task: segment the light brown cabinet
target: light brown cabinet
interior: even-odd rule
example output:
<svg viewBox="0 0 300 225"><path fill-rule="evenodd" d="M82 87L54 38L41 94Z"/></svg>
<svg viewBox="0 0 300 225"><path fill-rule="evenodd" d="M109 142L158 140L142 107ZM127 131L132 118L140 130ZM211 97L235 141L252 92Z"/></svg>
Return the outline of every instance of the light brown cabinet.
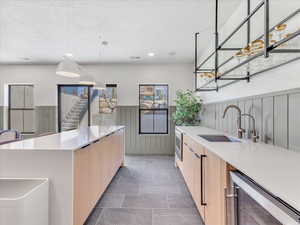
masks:
<svg viewBox="0 0 300 225"><path fill-rule="evenodd" d="M192 150L186 143L184 143L183 152L183 156L184 160L183 163L183 175L188 188L191 193L193 193L194 186L193 181L194 181L193 176L194 175L193 166L192 162L194 157Z"/></svg>
<svg viewBox="0 0 300 225"><path fill-rule="evenodd" d="M74 162L74 224L78 225L83 224L86 218L90 211L92 206L91 202L91 198L92 198L90 189L91 183L90 185L91 180L90 173L90 161L91 147L87 146L84 150L78 150L75 155Z"/></svg>
<svg viewBox="0 0 300 225"><path fill-rule="evenodd" d="M122 129L89 145L79 150L75 151L74 158L74 206L73 208L74 212L73 225L83 225L85 221L116 173L124 160L124 130Z"/></svg>
<svg viewBox="0 0 300 225"><path fill-rule="evenodd" d="M226 178L225 180L226 174L226 164L224 161L208 150L206 150L206 155L204 163L205 165L204 181L205 199L206 204L205 211L205 221L206 225L211 225L216 224L225 225L225 198Z"/></svg>
<svg viewBox="0 0 300 225"><path fill-rule="evenodd" d="M199 146L196 146L192 165L193 163L194 183L194 190L193 194L192 194L199 212L203 219L205 218L205 211L204 192L204 176L203 176L205 172L204 167L205 153L204 149Z"/></svg>
<svg viewBox="0 0 300 225"><path fill-rule="evenodd" d="M182 167L179 167L181 171L197 207L206 225L225 225L225 189L227 184L226 181L226 162L225 162L217 156L196 142L188 136L184 134L183 143L183 158Z"/></svg>

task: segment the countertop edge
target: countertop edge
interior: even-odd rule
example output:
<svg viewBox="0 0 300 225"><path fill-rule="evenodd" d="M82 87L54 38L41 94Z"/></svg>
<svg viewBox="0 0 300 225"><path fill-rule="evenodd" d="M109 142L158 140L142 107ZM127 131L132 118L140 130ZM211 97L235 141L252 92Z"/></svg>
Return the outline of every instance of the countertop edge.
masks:
<svg viewBox="0 0 300 225"><path fill-rule="evenodd" d="M38 148L40 149L35 148L17 149L19 148L13 149L9 148L5 148L6 145L10 145L18 142L15 142L8 144L3 144L5 145L1 146L0 151L30 151L47 152L51 151L52 152L74 152L78 150L82 149L87 146L104 138L118 131L126 128L125 126L121 125L119 126L114 126L115 129L111 130L105 134L98 137L94 139L90 140L83 144L79 145L74 148L63 148L59 149L51 148ZM52 135L43 136L43 138L46 138L53 135L57 135L63 133L62 131L61 133L51 134ZM22 141L17 141L20 142L25 141L27 140L20 140ZM67 132L71 132L69 131L64 131ZM26 139L29 140L31 139Z"/></svg>
<svg viewBox="0 0 300 225"><path fill-rule="evenodd" d="M83 145L78 147L78 148L72 150L75 151L76 151L84 148L94 143L99 141L104 138L109 136L120 130L125 129L125 126L121 126L117 128L113 131L111 131L104 135L99 137L94 140L92 140ZM72 151L71 149L67 149L65 150L57 150L60 151ZM49 149L49 151L54 151L50 149ZM44 150L47 151L47 149Z"/></svg>

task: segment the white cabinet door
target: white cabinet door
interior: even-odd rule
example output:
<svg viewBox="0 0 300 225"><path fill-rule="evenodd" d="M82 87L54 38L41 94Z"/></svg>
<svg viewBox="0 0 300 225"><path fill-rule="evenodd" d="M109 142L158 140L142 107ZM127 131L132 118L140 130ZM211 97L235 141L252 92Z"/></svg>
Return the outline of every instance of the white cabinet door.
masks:
<svg viewBox="0 0 300 225"><path fill-rule="evenodd" d="M12 130L16 130L20 132L23 132L24 131L23 126L23 110L11 110L10 113L10 119L11 123L10 125Z"/></svg>
<svg viewBox="0 0 300 225"><path fill-rule="evenodd" d="M24 110L24 132L35 132L35 122L34 117L35 119L35 114L34 110Z"/></svg>
<svg viewBox="0 0 300 225"><path fill-rule="evenodd" d="M34 99L33 90L33 86L25 86L25 91L24 89L25 97L25 108L34 108Z"/></svg>
<svg viewBox="0 0 300 225"><path fill-rule="evenodd" d="M25 99L24 92L24 86L11 86L10 89L10 104L11 108L24 108Z"/></svg>

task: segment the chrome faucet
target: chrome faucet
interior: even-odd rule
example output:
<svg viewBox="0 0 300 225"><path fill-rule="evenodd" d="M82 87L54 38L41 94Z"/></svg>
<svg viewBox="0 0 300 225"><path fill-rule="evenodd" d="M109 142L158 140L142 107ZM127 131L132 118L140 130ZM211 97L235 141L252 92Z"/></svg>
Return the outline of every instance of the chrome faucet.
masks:
<svg viewBox="0 0 300 225"><path fill-rule="evenodd" d="M245 133L245 128L244 130L241 126L241 121L242 115L241 110L238 106L234 105L228 105L225 109L224 111L223 118L224 119L229 108L233 108L237 110L238 112L238 122L237 120L238 125L237 123L238 129L238 138L241 138L239 139L243 138L243 133Z"/></svg>
<svg viewBox="0 0 300 225"><path fill-rule="evenodd" d="M253 116L249 114L243 114L240 116L245 116L249 117L252 121L252 132L251 130L252 136L252 141L256 143L259 138L258 133L255 126L255 120L254 116Z"/></svg>

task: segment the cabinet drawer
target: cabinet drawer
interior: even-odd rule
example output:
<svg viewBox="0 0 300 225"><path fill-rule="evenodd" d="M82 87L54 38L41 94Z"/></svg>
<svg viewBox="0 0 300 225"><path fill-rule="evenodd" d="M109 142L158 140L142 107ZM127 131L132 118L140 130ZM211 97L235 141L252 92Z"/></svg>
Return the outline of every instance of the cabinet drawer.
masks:
<svg viewBox="0 0 300 225"><path fill-rule="evenodd" d="M184 134L183 137L183 143L189 147L191 148L195 148L197 143L189 136Z"/></svg>
<svg viewBox="0 0 300 225"><path fill-rule="evenodd" d="M193 151L199 155L205 154L205 150L203 146L197 142L193 140L190 136L186 135L183 136L183 141L184 145L186 145L191 148L193 149Z"/></svg>

